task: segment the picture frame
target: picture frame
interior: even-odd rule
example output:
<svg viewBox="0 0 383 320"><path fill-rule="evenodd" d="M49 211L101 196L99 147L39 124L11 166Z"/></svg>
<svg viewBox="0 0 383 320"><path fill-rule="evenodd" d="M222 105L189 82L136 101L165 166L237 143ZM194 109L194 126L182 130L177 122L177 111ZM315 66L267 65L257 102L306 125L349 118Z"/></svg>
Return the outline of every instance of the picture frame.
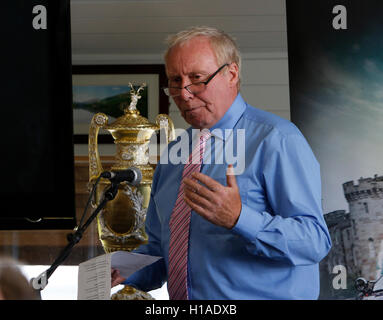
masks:
<svg viewBox="0 0 383 320"><path fill-rule="evenodd" d="M79 106L79 102L90 101L100 99L105 99L114 93L120 94L125 90L129 90L129 83L132 83L134 87L139 86L143 83L146 83L145 101L145 105L140 109L143 110L143 116L147 117L150 122L153 122L156 116L161 113L169 114L169 98L161 88L167 85L167 79L165 71L165 66L161 64L151 64L149 65L72 65L72 72L73 98L73 118L74 144L88 144L89 125L92 117L98 111L82 110ZM99 144L112 144L113 140L112 136L103 130L101 130L98 138ZM110 123L115 119L111 116ZM146 110L141 109L148 108Z"/></svg>

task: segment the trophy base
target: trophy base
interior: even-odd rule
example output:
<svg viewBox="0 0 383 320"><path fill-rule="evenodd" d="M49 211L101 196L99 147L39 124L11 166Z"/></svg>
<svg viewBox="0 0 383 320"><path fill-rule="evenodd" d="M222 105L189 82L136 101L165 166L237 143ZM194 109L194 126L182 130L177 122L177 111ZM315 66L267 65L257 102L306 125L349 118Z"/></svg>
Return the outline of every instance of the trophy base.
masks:
<svg viewBox="0 0 383 320"><path fill-rule="evenodd" d="M155 300L150 294L140 290L134 288L130 286L125 286L124 288L115 293L111 296L111 300Z"/></svg>
<svg viewBox="0 0 383 320"><path fill-rule="evenodd" d="M139 240L133 238L123 242L123 243L118 241L114 241L110 239L100 239L101 242L104 250L107 253L111 253L117 251L131 251L138 248L140 246L147 243L147 241L137 241Z"/></svg>

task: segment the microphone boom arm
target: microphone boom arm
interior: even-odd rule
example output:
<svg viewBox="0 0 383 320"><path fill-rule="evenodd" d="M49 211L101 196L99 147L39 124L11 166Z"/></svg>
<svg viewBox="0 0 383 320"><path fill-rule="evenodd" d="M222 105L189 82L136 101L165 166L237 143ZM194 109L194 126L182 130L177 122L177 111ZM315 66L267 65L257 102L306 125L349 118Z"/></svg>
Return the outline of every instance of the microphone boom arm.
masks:
<svg viewBox="0 0 383 320"><path fill-rule="evenodd" d="M100 211L104 208L108 201L113 200L117 194L118 188L119 183L114 183L112 182L110 187L105 190L103 198L100 203L88 219L83 226L79 226L74 232L67 235L68 244L66 246L61 252L51 266L37 277L32 279L31 282L34 289L40 291L44 289L48 283L48 280L53 273L65 260L69 255L74 246L80 241L82 237L84 232L90 224L96 217Z"/></svg>

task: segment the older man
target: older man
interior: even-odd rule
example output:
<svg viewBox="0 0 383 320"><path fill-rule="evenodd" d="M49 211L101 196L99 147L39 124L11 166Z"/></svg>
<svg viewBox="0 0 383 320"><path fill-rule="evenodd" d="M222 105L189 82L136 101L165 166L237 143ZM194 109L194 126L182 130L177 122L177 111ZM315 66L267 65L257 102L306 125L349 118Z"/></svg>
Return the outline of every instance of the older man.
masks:
<svg viewBox="0 0 383 320"><path fill-rule="evenodd" d="M149 237L149 243L139 248L137 252L161 256L161 260L137 272L123 282L144 291L149 291L160 287L167 280L170 299L317 299L319 292L319 263L327 254L331 246L330 237L321 211L321 186L319 165L305 139L300 132L291 122L248 105L239 94L240 70L240 56L235 43L227 34L213 28L195 27L181 32L169 38L169 47L165 55L166 70L169 82L165 92L173 98L183 117L192 127L188 130L191 154L201 160L199 164L192 161L181 163L158 164L153 181L151 198L146 220L146 231ZM240 151L239 156L245 164L243 170L237 171L226 158L221 164L215 160L207 162L206 157L220 149L224 154L229 147ZM192 129L204 129L200 135L192 135ZM244 143L238 141L239 132L244 133ZM167 153L177 143L172 142L168 148Z"/></svg>

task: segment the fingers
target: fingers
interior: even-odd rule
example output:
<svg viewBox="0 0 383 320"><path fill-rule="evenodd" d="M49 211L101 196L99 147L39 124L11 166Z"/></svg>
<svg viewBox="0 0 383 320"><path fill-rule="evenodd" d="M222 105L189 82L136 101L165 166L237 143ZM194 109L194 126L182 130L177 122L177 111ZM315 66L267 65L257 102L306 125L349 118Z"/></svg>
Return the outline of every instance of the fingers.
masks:
<svg viewBox="0 0 383 320"><path fill-rule="evenodd" d="M219 221L216 221L215 215L213 210L212 209L208 209L201 205L201 202L197 202L196 200L192 200L186 196L185 195L184 200L188 206L202 217L214 224L220 225ZM199 197L199 199L204 199L201 197Z"/></svg>
<svg viewBox="0 0 383 320"><path fill-rule="evenodd" d="M184 198L185 202L189 205L191 209L203 216L207 218L208 214L208 210L207 210L203 207L190 199L186 196Z"/></svg>
<svg viewBox="0 0 383 320"><path fill-rule="evenodd" d="M212 202L211 204L212 198L205 197L207 193L211 193L211 191L209 191L205 188L202 186L199 187L201 188L197 190L192 188L186 187L184 190L184 199L186 199L192 202L193 203L198 204L199 207L208 209L212 207ZM202 190L203 187L203 192Z"/></svg>
<svg viewBox="0 0 383 320"><path fill-rule="evenodd" d="M120 284L124 281L125 281L125 278L121 277L120 274L119 270L115 269L111 269L111 287L113 287Z"/></svg>
<svg viewBox="0 0 383 320"><path fill-rule="evenodd" d="M189 193L191 192L195 193L207 199L211 199L213 196L213 192L214 191L210 190L201 184L191 179L184 178L186 179L183 180L184 184L184 189L185 195L188 191Z"/></svg>
<svg viewBox="0 0 383 320"><path fill-rule="evenodd" d="M218 182L212 178L206 175L199 172L194 172L192 175L193 178L199 181L205 185L208 189L215 191L219 190L223 186Z"/></svg>
<svg viewBox="0 0 383 320"><path fill-rule="evenodd" d="M226 173L227 187L206 175L198 172L192 173L192 179L184 178L184 199L186 203L191 209L204 218L214 224L231 229L237 221L241 211L242 203L232 164L229 166Z"/></svg>
<svg viewBox="0 0 383 320"><path fill-rule="evenodd" d="M234 171L233 166L234 165L230 164L227 169L226 173L227 185L229 187L233 187L237 188L237 184L235 175Z"/></svg>

